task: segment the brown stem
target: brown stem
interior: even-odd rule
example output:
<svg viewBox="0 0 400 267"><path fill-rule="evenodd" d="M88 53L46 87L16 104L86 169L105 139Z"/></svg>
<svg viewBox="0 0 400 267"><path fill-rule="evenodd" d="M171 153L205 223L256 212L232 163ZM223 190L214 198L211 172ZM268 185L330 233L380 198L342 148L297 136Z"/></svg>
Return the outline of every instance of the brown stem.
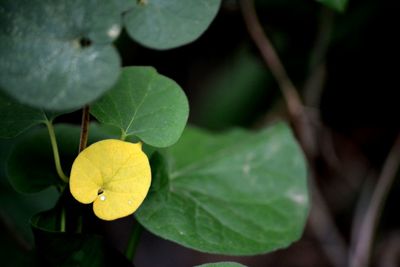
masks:
<svg viewBox="0 0 400 267"><path fill-rule="evenodd" d="M271 42L264 31L257 16L253 0L241 0L239 1L246 26L250 36L259 50L266 64L277 81L287 106L288 112L291 118L298 139L308 159L310 166L310 181L313 198L313 207L310 216L309 223L326 254L334 266L342 267L347 257L347 247L330 214L322 195L315 185L313 164L317 153L315 133L314 132L299 95L293 83L290 79L280 59Z"/></svg>
<svg viewBox="0 0 400 267"><path fill-rule="evenodd" d="M347 254L347 246L345 241L341 234L337 228L325 200L316 185L313 178L310 178L310 188L311 188L313 206L310 212L309 219L309 223L315 236L320 244L325 254L328 258L332 265L337 267L341 267L345 266L346 262ZM314 174L310 174L311 177Z"/></svg>
<svg viewBox="0 0 400 267"><path fill-rule="evenodd" d="M300 98L292 82L288 76L286 71L270 40L266 35L257 17L253 0L241 0L240 3L242 12L246 25L248 31L251 37L258 48L264 60L270 69L270 70L277 81L288 106L288 109L292 116L298 116L302 111L302 107Z"/></svg>
<svg viewBox="0 0 400 267"><path fill-rule="evenodd" d="M82 113L81 132L80 137L79 152L80 152L85 149L87 145L88 135L88 131L90 116L89 112L90 108L88 105L83 108Z"/></svg>
<svg viewBox="0 0 400 267"><path fill-rule="evenodd" d="M301 144L305 146L305 151L309 157L314 158L316 153L315 139L309 125L309 121L305 115L304 108L298 92L289 77L280 59L271 42L265 33L261 25L257 16L253 0L240 0L241 9L248 32L259 50L266 64L277 81L287 106L288 112L291 118L293 125Z"/></svg>
<svg viewBox="0 0 400 267"><path fill-rule="evenodd" d="M371 199L365 215L360 226L359 233L356 240L352 240L352 249L349 261L349 266L354 267L361 267L369 265L369 257L371 250L374 234L376 228L387 196L399 169L400 163L400 133L396 139L392 148L384 164L374 191L373 191Z"/></svg>

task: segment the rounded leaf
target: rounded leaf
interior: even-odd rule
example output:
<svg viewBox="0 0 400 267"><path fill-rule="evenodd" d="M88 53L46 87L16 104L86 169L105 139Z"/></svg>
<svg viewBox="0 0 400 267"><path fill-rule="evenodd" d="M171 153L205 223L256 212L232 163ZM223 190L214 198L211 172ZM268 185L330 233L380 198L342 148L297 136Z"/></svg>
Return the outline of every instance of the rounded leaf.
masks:
<svg viewBox="0 0 400 267"><path fill-rule="evenodd" d="M221 0L142 0L136 2L134 8L125 14L124 19L124 23L130 36L136 41L144 46L156 49L168 49L177 47L191 42L198 38L208 27L216 15L220 5Z"/></svg>
<svg viewBox="0 0 400 267"><path fill-rule="evenodd" d="M153 183L151 192L135 215L139 222L148 230L157 235L187 247L205 252L232 255L251 255L264 253L285 247L300 238L304 228L308 212L307 172L304 157L289 128L283 124L278 124L258 133L254 133L238 130L218 135L214 135L197 129L187 128L177 144L152 156Z"/></svg>
<svg viewBox="0 0 400 267"><path fill-rule="evenodd" d="M0 2L0 59L0 88L19 102L33 106L50 110L65 110L80 107L97 98L112 86L119 76L120 60L118 53L111 43L120 33L120 13L113 1L105 0L78 0L72 1L50 0L6 0Z"/></svg>
<svg viewBox="0 0 400 267"><path fill-rule="evenodd" d="M188 101L185 94L178 84L169 78L159 74L153 67L128 67L123 69L122 75L116 85L92 106L91 111L92 115L97 118L100 122L117 127L127 136L137 136L145 143L155 147L165 147L174 144L180 137L185 127L188 118L189 110Z"/></svg>
<svg viewBox="0 0 400 267"><path fill-rule="evenodd" d="M104 220L112 220L132 214L140 205L146 196L150 186L151 180L151 172L149 163L146 154L142 151L140 143L135 144L118 140L108 139L93 144L81 152L75 160L72 166L70 181L70 190L75 199L82 203L86 204L93 203L93 208L95 215Z"/></svg>

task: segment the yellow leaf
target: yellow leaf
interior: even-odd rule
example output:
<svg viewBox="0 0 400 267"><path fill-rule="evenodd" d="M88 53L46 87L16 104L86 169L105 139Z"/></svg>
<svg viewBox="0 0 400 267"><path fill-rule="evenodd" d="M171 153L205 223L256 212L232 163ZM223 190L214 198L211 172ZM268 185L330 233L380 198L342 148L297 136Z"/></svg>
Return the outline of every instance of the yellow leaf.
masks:
<svg viewBox="0 0 400 267"><path fill-rule="evenodd" d="M136 211L143 201L147 194L151 183L151 172L149 162L146 154L142 151L140 143L135 144L118 140L109 139L98 142L91 145L81 152L75 160L72 167L70 179L70 190L75 199L82 203L86 204L93 203L93 208L95 215L104 220L112 220L129 215Z"/></svg>

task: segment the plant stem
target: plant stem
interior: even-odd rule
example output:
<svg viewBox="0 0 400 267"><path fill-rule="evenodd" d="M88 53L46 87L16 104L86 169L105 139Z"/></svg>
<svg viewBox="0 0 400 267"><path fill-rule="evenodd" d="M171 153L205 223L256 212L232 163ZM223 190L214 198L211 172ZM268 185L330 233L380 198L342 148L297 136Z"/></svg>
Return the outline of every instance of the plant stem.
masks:
<svg viewBox="0 0 400 267"><path fill-rule="evenodd" d="M308 160L310 172L309 178L310 182L310 187L313 197L313 205L309 217L309 223L315 235L320 242L324 251L334 266L343 266L343 262L347 257L346 253L347 248L343 238L337 228L327 206L322 194L316 185L315 180L316 173L315 168L315 161L318 151L316 140L315 131L306 112L302 101L294 84L289 77L278 55L271 42L264 31L258 18L253 0L240 0L239 2L246 26L249 34L277 82L284 98L287 108L296 136L304 151ZM332 244L327 244L327 237Z"/></svg>
<svg viewBox="0 0 400 267"><path fill-rule="evenodd" d="M286 103L287 109L295 131L299 140L302 145L305 152L309 158L314 158L316 154L316 147L314 134L310 126L310 122L306 115L302 101L294 84L288 75L272 43L264 31L258 18L253 0L242 0L239 1L246 26L249 34L260 53L262 57L278 84Z"/></svg>
<svg viewBox="0 0 400 267"><path fill-rule="evenodd" d="M69 179L65 174L62 169L57 143L54 128L52 122L53 121L46 120L45 123L48 129L49 134L52 147L55 165L57 173L63 182L68 183Z"/></svg>
<svg viewBox="0 0 400 267"><path fill-rule="evenodd" d="M82 117L81 128L80 139L79 152L80 152L86 148L88 139L88 129L90 118L90 113L89 115L90 108L88 105L84 107L82 111Z"/></svg>
<svg viewBox="0 0 400 267"><path fill-rule="evenodd" d="M125 141L125 140L127 136L126 132L123 130L122 130L120 138L120 140Z"/></svg>
<svg viewBox="0 0 400 267"><path fill-rule="evenodd" d="M89 130L90 114L90 106L86 104L82 110L81 130L80 134L80 138L79 149L78 153L82 152L87 146ZM82 232L83 224L83 219L82 215L79 215L77 225L77 230L76 228L77 233L81 233Z"/></svg>
<svg viewBox="0 0 400 267"><path fill-rule="evenodd" d="M66 212L64 206L61 210L60 226L60 232L65 232L66 230Z"/></svg>
<svg viewBox="0 0 400 267"><path fill-rule="evenodd" d="M400 166L400 133L396 139L392 148L384 164L376 186L371 198L368 208L360 226L358 237L358 239L352 241L352 253L349 262L349 266L354 267L369 266L369 258L373 240L374 234L376 228L387 196L395 178Z"/></svg>
<svg viewBox="0 0 400 267"><path fill-rule="evenodd" d="M135 254L143 228L138 222L135 222L135 223L132 230L128 244L126 249L125 256L132 262L134 258Z"/></svg>

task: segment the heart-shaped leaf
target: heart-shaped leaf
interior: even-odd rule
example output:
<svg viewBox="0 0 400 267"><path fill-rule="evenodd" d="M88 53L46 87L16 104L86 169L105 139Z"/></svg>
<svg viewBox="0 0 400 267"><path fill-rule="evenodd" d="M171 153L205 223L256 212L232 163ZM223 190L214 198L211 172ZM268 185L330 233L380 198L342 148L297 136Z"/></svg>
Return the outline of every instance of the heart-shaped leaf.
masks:
<svg viewBox="0 0 400 267"><path fill-rule="evenodd" d="M220 5L220 0L141 0L136 2L134 8L124 15L124 23L130 36L139 43L145 46L156 49L168 49L177 47L191 42L198 38L208 27L216 15Z"/></svg>
<svg viewBox="0 0 400 267"><path fill-rule="evenodd" d="M72 166L70 182L70 190L75 199L82 203L86 204L93 203L93 208L95 215L104 220L112 220L131 215L140 205L146 196L150 186L151 180L151 172L149 162L146 154L142 151L142 147L141 143L133 143L112 139L108 139L94 143L81 152L75 160Z"/></svg>
<svg viewBox="0 0 400 267"><path fill-rule="evenodd" d="M285 247L299 238L303 232L308 210L307 172L303 155L289 128L283 124L278 124L256 134L238 130L216 136L197 129L187 129L178 143L162 152L157 161L153 158L152 165L154 186L143 204L136 213L137 220L151 232L166 239L174 241L184 246L205 252L235 255L249 255L263 253Z"/></svg>
<svg viewBox="0 0 400 267"><path fill-rule="evenodd" d="M116 85L91 107L91 112L100 122L115 126L121 129L123 136L137 136L144 142L152 146L159 147L165 147L171 145L177 141L182 133L187 121L189 109L187 99L184 93L177 83L166 77L157 73L155 69L150 67L130 67L124 68L119 80Z"/></svg>
<svg viewBox="0 0 400 267"><path fill-rule="evenodd" d="M64 110L82 107L83 105L96 99L113 85L119 76L120 64L119 56L115 49L111 46L111 42L119 35L121 15L119 10L113 1L105 0L79 0L73 1L51 0L5 0L0 2L0 59L0 88L20 102L36 107L51 110Z"/></svg>

